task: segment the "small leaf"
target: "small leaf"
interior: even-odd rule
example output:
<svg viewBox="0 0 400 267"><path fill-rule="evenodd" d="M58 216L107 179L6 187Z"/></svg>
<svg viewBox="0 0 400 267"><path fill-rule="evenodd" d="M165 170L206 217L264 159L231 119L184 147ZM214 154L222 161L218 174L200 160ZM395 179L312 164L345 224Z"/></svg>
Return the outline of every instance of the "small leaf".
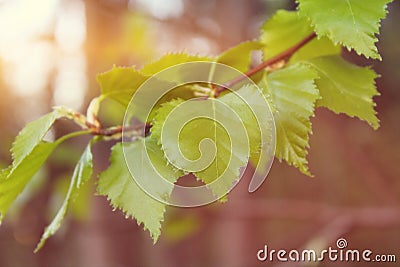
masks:
<svg viewBox="0 0 400 267"><path fill-rule="evenodd" d="M68 191L63 203L56 215L53 219L51 223L46 227L41 239L36 248L34 252L38 252L43 246L48 238L55 234L59 229L67 211L69 203L75 199L79 192L80 187L89 180L92 174L93 169L91 147L91 142L86 148L76 166L73 173Z"/></svg>
<svg viewBox="0 0 400 267"><path fill-rule="evenodd" d="M48 157L59 143L54 143L40 142L32 151L32 152L21 160L20 160L18 164L10 166L10 167L2 172L0 179L0 221L3 219L11 204L22 191L33 176L42 166Z"/></svg>
<svg viewBox="0 0 400 267"><path fill-rule="evenodd" d="M98 119L98 115L100 108L102 100L102 98L100 97L96 97L92 99L88 106L86 114L87 122L97 127L101 127L100 123Z"/></svg>
<svg viewBox="0 0 400 267"><path fill-rule="evenodd" d="M184 84L186 85L178 86L176 87L161 97L154 106L147 119L147 123L148 122L152 121L157 110L162 104L177 99L182 99L189 100L187 99L197 98L196 91L199 87L195 85L189 84Z"/></svg>
<svg viewBox="0 0 400 267"><path fill-rule="evenodd" d="M165 205L151 197L138 186L131 175L125 161L124 150L137 160L137 165L141 167L135 171L149 177L154 175L154 169L150 167L143 161L146 150L143 149L145 145L148 149L152 162L160 173L164 177L173 182L179 177L182 176L182 172L177 172L168 165L164 158L164 154L154 140L146 139L146 145L144 138L132 143L118 143L112 149L110 168L100 174L97 190L99 194L107 197L113 207L121 209L127 216L131 216L137 220L138 224L143 223L145 229L148 229L155 243L161 232L161 223L164 219Z"/></svg>
<svg viewBox="0 0 400 267"><path fill-rule="evenodd" d="M331 40L326 37L317 37L311 41L306 45L295 53L293 55L290 59L290 63L296 63L301 61L315 58L323 56L334 55L340 55L343 48L339 45L335 45Z"/></svg>
<svg viewBox="0 0 400 267"><path fill-rule="evenodd" d="M157 61L146 65L140 70L140 72L133 67L116 67L114 66L112 70L98 75L97 80L100 85L102 94L100 99L109 98L118 102L126 108L129 104L133 96L141 85L145 82L152 76L165 69L182 63L202 61L213 61L210 58L190 55L183 53L176 54L168 54L164 56ZM157 107L162 103L175 98L179 96L187 98L192 98L196 96L190 86L186 85L179 86L182 73L178 73L181 69L177 68L175 73L168 73L168 77L155 76L157 77L150 80L148 86L152 86L170 88L175 88L163 96L155 105ZM153 116L151 114L149 120L151 120Z"/></svg>
<svg viewBox="0 0 400 267"><path fill-rule="evenodd" d="M54 149L61 143L71 138L83 135L88 134L88 131L82 131L78 132L74 132L64 136L51 143L50 142L40 141L33 149L30 153L26 155L18 161L14 161L9 167L0 172L0 222L3 219L11 204L24 189L27 184L37 171L40 169ZM18 141L19 144L24 141Z"/></svg>
<svg viewBox="0 0 400 267"><path fill-rule="evenodd" d="M145 75L149 76L154 75L161 71L173 66L184 63L200 61L204 61L208 62L213 60L212 59L208 57L194 55L190 55L185 53L170 53L172 54L167 54L162 57L158 60L154 62L145 65L140 71L143 75Z"/></svg>
<svg viewBox="0 0 400 267"><path fill-rule="evenodd" d="M21 131L16 138L11 149L13 160L13 165L18 165L28 155L32 152L32 151L41 141L57 119L60 117L60 109L58 109L34 121L27 124Z"/></svg>
<svg viewBox="0 0 400 267"><path fill-rule="evenodd" d="M299 6L300 14L310 19L313 26L316 32L319 36L328 36L333 42L342 44L349 49L353 49L359 54L363 54L368 58L381 59L375 44L378 40L375 35L379 33L380 23L381 19L386 17L388 3L392 2L392 0L326 0L322 1L318 0L297 0Z"/></svg>
<svg viewBox="0 0 400 267"><path fill-rule="evenodd" d="M243 123L244 123L250 144L250 159L255 167L260 160L260 164L266 165L266 161L273 155L265 155L265 158L260 158L260 150L263 142L271 144L272 140L270 140L271 135L273 120L272 114L269 114L268 109L269 107L263 104L267 102L267 98L260 102L259 88L252 86L246 86L237 91L238 94L230 93L221 97L220 100L237 113ZM269 136L262 141L261 130L265 133L269 133ZM255 114L262 114L262 117L256 118Z"/></svg>
<svg viewBox="0 0 400 267"><path fill-rule="evenodd" d="M286 50L294 45L312 33L312 29L307 19L303 18L298 15L298 12L282 10L278 10L274 16L263 25L261 29L262 33L260 39L260 41L264 44L264 48L263 52L265 60L270 58Z"/></svg>
<svg viewBox="0 0 400 267"><path fill-rule="evenodd" d="M240 44L236 46L231 48L224 52L218 57L217 62L230 66L244 73L244 72L248 71L251 63L252 56L252 52L256 50L260 50L264 45L257 41L247 41Z"/></svg>
<svg viewBox="0 0 400 267"><path fill-rule="evenodd" d="M194 174L208 186L210 187L216 196L223 196L233 186L234 182L239 176L239 169L247 164L248 154L248 145L242 140L248 141L240 134L244 132L237 131L232 134L227 132L225 127L232 122L231 126L237 125L235 119L229 116L225 109L221 109L222 106L214 107L215 100L211 100L183 102L184 106L179 106L179 101L169 102L161 107L155 120L155 124L158 123L161 127L156 127L153 131L154 136L161 136L162 143L162 147L166 156L171 163L186 171ZM198 112L202 111L214 113L214 118L209 119L208 117L198 116ZM240 144L238 149L231 149L232 143ZM219 184L211 183L220 178L222 183ZM178 136L175 131L169 129L181 129ZM162 118L171 118L170 120L162 121ZM158 128L162 131L157 133ZM225 121L222 125L220 121ZM187 119L189 116L192 120Z"/></svg>
<svg viewBox="0 0 400 267"><path fill-rule="evenodd" d="M293 46L305 38L313 32L313 30L309 22L306 18L299 16L298 12L282 10L279 10L274 16L263 25L260 41L264 44L263 54L265 60L266 60L284 51ZM340 45L334 45L326 36L321 38L316 38L297 51L291 58L290 62L294 63L306 59L327 55L339 54L341 51Z"/></svg>
<svg viewBox="0 0 400 267"><path fill-rule="evenodd" d="M379 120L374 109L375 104L372 97L379 95L375 85L375 79L379 76L373 70L367 67L360 67L350 63L337 56L330 56L313 59L306 62L317 71L320 78L316 83L322 98L317 103L318 106L323 106L328 108L336 113L344 113L351 117L356 117L369 123L375 129L379 128Z"/></svg>
<svg viewBox="0 0 400 267"><path fill-rule="evenodd" d="M15 199L23 190L34 174L38 171L52 151L60 142L50 143L42 141L44 137L56 120L64 115L66 112L65 108L59 107L52 112L34 121L27 124L20 132L16 138L11 149L13 160L12 164L6 169L1 171L0 176L0 223L10 206Z"/></svg>
<svg viewBox="0 0 400 267"><path fill-rule="evenodd" d="M257 88L250 86L246 86L234 93L228 93L217 100L209 99L201 101L191 100L184 102L180 100L175 100L162 105L153 121L152 137L159 140L166 156L171 163L188 172L192 173L204 182L213 192L217 196L222 196L230 190L239 177L240 173L240 168L246 165L251 154L257 153L261 146L260 127L252 112L258 108L255 104L260 96L256 99L252 97ZM261 127L268 127L267 123L263 123ZM241 98L247 95L247 99ZM212 183L218 180L218 183Z"/></svg>
<svg viewBox="0 0 400 267"><path fill-rule="evenodd" d="M276 150L275 155L280 160L284 160L290 165L297 167L306 175L311 175L308 169L307 154L307 150L309 147L309 135L312 132L311 127L310 117L314 116L315 101L319 98L319 93L315 86L314 81L318 76L316 72L311 68L299 63L280 70L276 71L268 75L259 86L264 89L268 99L272 100L272 104L275 115L276 131Z"/></svg>
<svg viewBox="0 0 400 267"><path fill-rule="evenodd" d="M148 78L140 73L133 67L118 67L114 66L112 69L106 72L102 73L97 76L97 80L101 88L101 98L109 98L114 100L118 102L126 108L135 92Z"/></svg>

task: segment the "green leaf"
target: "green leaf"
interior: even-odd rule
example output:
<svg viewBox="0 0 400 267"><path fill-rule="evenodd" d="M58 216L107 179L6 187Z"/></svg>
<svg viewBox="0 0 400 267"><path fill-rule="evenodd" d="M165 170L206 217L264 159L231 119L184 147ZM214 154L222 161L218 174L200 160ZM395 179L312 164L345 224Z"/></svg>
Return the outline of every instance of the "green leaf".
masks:
<svg viewBox="0 0 400 267"><path fill-rule="evenodd" d="M3 171L0 180L0 221L3 219L11 204L16 198L23 190L32 177L41 167L44 163L48 157L58 144L59 143L48 143L42 141L25 157L16 164L12 165L7 169Z"/></svg>
<svg viewBox="0 0 400 267"><path fill-rule="evenodd" d="M100 86L101 90L101 98L109 98L114 100L118 102L125 107L127 107L132 97L137 89L146 81L148 77L140 73L133 67L118 67L114 66L112 69L104 73L102 73L97 76L97 80Z"/></svg>
<svg viewBox="0 0 400 267"><path fill-rule="evenodd" d="M147 119L147 123L148 122L152 121L158 108L164 103L175 100L176 99L184 99L186 100L198 97L196 94L197 90L204 89L196 84L184 84L186 85L178 86L176 87L161 97L154 106Z"/></svg>
<svg viewBox="0 0 400 267"><path fill-rule="evenodd" d="M151 197L138 186L131 175L125 161L124 152L129 154L138 161L137 165L141 167L135 171L147 177L155 175L153 168L144 162L144 145L148 150L152 163L156 166L158 171L165 178L172 182L176 181L178 177L182 176L182 172L178 172L168 165L164 158L163 152L153 139L141 139L133 143L118 143L112 148L111 161L110 167L100 175L97 190L99 194L107 197L113 207L121 209L127 217L131 216L137 220L138 224L143 223L145 229L148 229L155 243L161 232L161 223L164 219L165 205Z"/></svg>
<svg viewBox="0 0 400 267"><path fill-rule="evenodd" d="M210 187L216 196L223 196L232 187L234 182L239 176L239 169L247 163L247 148L246 144L242 144L240 153L236 154L231 153L231 137L237 142L242 140L244 135L238 136L230 136L223 126L212 119L197 116L197 111L208 111L215 112L215 117L219 117L223 116L221 109L212 107L214 103L212 99L201 101L190 101L191 108L187 105L182 107L178 105L180 101L175 101L164 104L159 110L154 121L154 125L160 125L152 130L152 136L162 140L162 147L169 161L183 170L194 174L208 186ZM218 179L222 174L226 174L221 184L210 184ZM174 131L168 129L172 127L176 129L180 128L181 124L183 124L178 137ZM194 118L184 125L187 116ZM231 156L233 164L228 169ZM171 120L162 121L164 118L174 118ZM231 124L236 121L228 117L226 119L231 119ZM175 109L181 107L179 111Z"/></svg>
<svg viewBox="0 0 400 267"><path fill-rule="evenodd" d="M231 48L224 52L218 57L217 62L230 66L244 73L244 72L248 71L251 63L252 56L252 52L256 50L260 50L264 45L257 41L247 41L240 44L236 46Z"/></svg>
<svg viewBox="0 0 400 267"><path fill-rule="evenodd" d="M67 211L69 203L75 199L78 194L80 189L83 184L89 180L92 174L93 168L91 148L91 142L86 148L76 166L74 170L68 191L63 203L56 215L53 219L51 223L46 227L40 241L35 249L35 253L39 251L43 246L48 238L55 234L59 229Z"/></svg>
<svg viewBox="0 0 400 267"><path fill-rule="evenodd" d="M212 61L212 59L183 53L176 54L168 54L164 56L157 61L146 65L139 72L133 67L113 67L113 69L97 76L97 80L101 88L101 99L109 98L116 101L126 108L129 104L133 96L139 87L153 75L169 67L183 63L201 61ZM178 96L181 96L188 99L196 96L190 86L186 85L181 86L177 86L180 82L181 73L168 73L168 77L157 76L156 79L151 80L152 86L165 87L176 88L166 94L156 103L156 107L165 102ZM151 114L150 119L154 116Z"/></svg>
<svg viewBox="0 0 400 267"><path fill-rule="evenodd" d="M257 153L261 146L260 128L249 106L253 108L253 103L247 103L234 93L228 93L217 100L211 99L200 101L188 101L176 100L163 104L157 113L153 122L152 137L161 141L162 147L169 161L187 172L193 173L209 187L216 196L222 196L232 187L239 177L241 167L246 165L251 154ZM252 96L257 88L250 86L246 86L236 92L239 94ZM266 123L260 127L267 127ZM256 99L249 97L250 101ZM211 183L218 180L218 183Z"/></svg>
<svg viewBox="0 0 400 267"><path fill-rule="evenodd" d="M319 36L327 36L335 43L341 43L349 49L353 49L359 54L363 54L368 58L381 59L375 44L378 40L375 35L379 33L380 23L381 19L385 18L387 12L386 8L388 3L392 2L392 0L326 0L322 1L318 0L297 0L299 6L300 14L310 19L313 26L316 32Z"/></svg>
<svg viewBox="0 0 400 267"><path fill-rule="evenodd" d="M276 71L268 75L259 86L264 89L268 99L272 100L272 105L274 111L277 135L275 156L280 160L284 160L290 165L297 167L305 174L310 175L308 168L307 156L309 145L309 136L312 132L310 119L314 114L315 102L319 97L319 93L313 81L318 78L316 71L309 67L299 63L280 70Z"/></svg>
<svg viewBox="0 0 400 267"><path fill-rule="evenodd" d="M317 71L320 78L317 81L317 86L320 92L322 98L317 103L318 106L323 106L328 108L336 113L344 113L351 117L356 117L369 123L375 129L379 128L379 120L374 109L376 105L373 100L373 97L379 95L375 85L375 80L378 76L373 70L367 67L360 67L350 63L338 56L331 56L313 59L306 62Z"/></svg>
<svg viewBox="0 0 400 267"><path fill-rule="evenodd" d="M155 115L152 121L152 126L150 130L151 132L151 137L160 141L157 143L161 144L161 137L164 124L164 123L172 111L173 110L182 103L185 101L181 98L177 98L162 104L161 105L155 112Z"/></svg>
<svg viewBox="0 0 400 267"><path fill-rule="evenodd" d="M150 82L154 82L156 87L174 88L159 99L159 100L154 107L154 112L159 106L159 105L173 99L179 98L188 99L196 97L196 91L194 86L187 84L187 80L185 77L187 74L187 68L180 67L172 68L171 67L186 63L201 62L210 62L215 60L211 58L195 55L191 55L184 53L172 53L170 54L166 54L156 61L146 65L141 69L141 73L145 75L151 76L155 75L157 82L154 78ZM167 69L170 68L168 71L158 75L157 74L162 71ZM149 120L153 119L154 113L151 113ZM192 70L197 72L197 69Z"/></svg>
<svg viewBox="0 0 400 267"><path fill-rule="evenodd" d="M59 110L55 110L34 121L27 124L20 132L16 138L11 149L13 160L13 165L15 166L21 163L22 160L31 153L34 149L41 141L57 119L61 116Z"/></svg>
<svg viewBox="0 0 400 267"><path fill-rule="evenodd" d="M29 123L20 131L13 144L11 149L13 160L12 165L6 169L1 171L0 178L0 222L15 199L22 191L31 178L39 169L58 143L51 143L43 142L42 140L51 127L58 118L63 117L66 109L59 107L52 112L34 121Z"/></svg>
<svg viewBox="0 0 400 267"><path fill-rule="evenodd" d="M32 151L23 158L18 161L14 161L8 168L1 171L0 176L0 222L4 217L10 206L17 197L23 190L27 184L34 175L43 165L48 157L57 146L64 141L77 136L88 134L88 131L82 131L78 132L74 132L64 136L51 143L49 142L41 141L34 147Z"/></svg>
<svg viewBox="0 0 400 267"><path fill-rule="evenodd" d="M299 16L298 12L282 10L278 10L275 15L262 26L262 32L260 40L264 45L263 54L265 60L277 55L282 52L295 45L308 36L313 32L313 30L309 22L306 18ZM338 45L334 45L328 38L321 37L323 38L316 38L300 49L291 57L291 62L296 62L300 60L308 59L325 55L339 54L342 48Z"/></svg>
<svg viewBox="0 0 400 267"><path fill-rule="evenodd" d="M170 53L172 54L167 54L162 57L158 60L154 62L147 64L140 70L143 75L147 75L149 76L154 75L161 71L173 66L184 63L200 61L214 61L211 58L202 56L194 55L189 55L185 53Z"/></svg>
<svg viewBox="0 0 400 267"><path fill-rule="evenodd" d="M245 86L237 91L241 96L245 96L244 100L237 94L233 93L229 93L221 97L220 100L224 103L238 115L245 126L250 145L250 157L253 161L254 166L260 159L260 151L262 140L261 131L260 129L270 133L272 128L269 124L273 123L273 118L269 116L268 111L265 105L260 105L260 103L258 91L259 89L254 86ZM257 118L261 121L258 121L254 113L263 114L263 118ZM267 141L271 143L271 140Z"/></svg>
<svg viewBox="0 0 400 267"><path fill-rule="evenodd" d="M301 61L319 57L323 56L334 55L340 55L342 50L341 46L333 44L331 40L326 37L317 37L311 41L306 45L295 53L293 55L290 59L290 63L296 63Z"/></svg>
<svg viewBox="0 0 400 267"><path fill-rule="evenodd" d="M312 33L312 29L307 19L303 18L298 15L298 12L282 10L278 10L274 16L264 24L261 28L262 32L260 40L264 45L263 55L265 60L270 58L286 50L299 42L306 37Z"/></svg>

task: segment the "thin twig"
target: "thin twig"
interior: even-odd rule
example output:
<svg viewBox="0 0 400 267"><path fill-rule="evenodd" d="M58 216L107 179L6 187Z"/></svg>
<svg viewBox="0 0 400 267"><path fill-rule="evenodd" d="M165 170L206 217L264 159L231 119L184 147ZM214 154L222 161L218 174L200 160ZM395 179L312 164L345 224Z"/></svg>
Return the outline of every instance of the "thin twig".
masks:
<svg viewBox="0 0 400 267"><path fill-rule="evenodd" d="M238 76L238 77L228 82L223 85L216 88L215 93L216 97L221 93L229 88L245 79L254 75L260 71L277 63L281 61L286 61L296 52L316 37L316 33L312 33L304 39L300 41L300 42L279 54L263 62L257 66L245 73L245 75Z"/></svg>
<svg viewBox="0 0 400 267"><path fill-rule="evenodd" d="M125 127L119 126L104 129L102 128L93 128L91 134L95 135L106 136L111 136L122 133L124 131L137 131L144 128L146 129L151 126L150 125L149 123L145 124L142 123L138 124L137 124Z"/></svg>

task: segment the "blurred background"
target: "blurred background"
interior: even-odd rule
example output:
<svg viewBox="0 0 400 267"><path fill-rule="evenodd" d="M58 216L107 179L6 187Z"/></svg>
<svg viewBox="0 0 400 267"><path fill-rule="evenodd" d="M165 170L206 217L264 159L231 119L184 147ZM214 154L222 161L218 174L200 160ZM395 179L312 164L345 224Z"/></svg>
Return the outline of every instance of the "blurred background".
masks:
<svg viewBox="0 0 400 267"><path fill-rule="evenodd" d="M257 261L256 252L267 244L271 249L317 248L334 247L338 238L346 237L350 248L368 249L381 254L395 254L400 261L400 34L400 1L391 4L388 18L383 21L379 49L383 57L383 62L363 60L352 53L344 52L347 59L361 65L370 65L383 76L376 81L382 95L376 98L382 128L375 132L365 123L319 108L313 122L309 162L314 178L306 177L293 168L276 161L268 178L261 189L251 195L247 193L247 180L242 181L230 195L227 203L191 209L168 208L160 240L155 246L147 233L132 220L127 220L120 211L113 211L104 197L93 196L95 180L86 186L60 230L37 255L33 250L46 226L63 200L73 166L82 150L85 139L79 139L57 150L45 168L40 171L14 205L0 228L0 267L39 266L59 267L70 266L100 267L139 266L193 267L218 266L242 267L268 265ZM91 98L99 94L99 88L95 80L96 74L110 69L113 64L142 66L168 52L184 51L202 55L216 55L222 51L243 41L257 37L261 24L279 8L295 9L294 1L288 0L98 0L0 0L0 168L10 164L9 148L18 131L28 122L49 111L52 106L64 105L84 112ZM95 145L95 168L97 172L107 169L110 144ZM105 103L103 121L112 125L121 120L122 111L112 103ZM59 121L49 135L55 137L73 130L75 126ZM365 266L365 263L322 262L319 266ZM293 266L273 262L267 266ZM399 266L392 263L380 263L379 266Z"/></svg>

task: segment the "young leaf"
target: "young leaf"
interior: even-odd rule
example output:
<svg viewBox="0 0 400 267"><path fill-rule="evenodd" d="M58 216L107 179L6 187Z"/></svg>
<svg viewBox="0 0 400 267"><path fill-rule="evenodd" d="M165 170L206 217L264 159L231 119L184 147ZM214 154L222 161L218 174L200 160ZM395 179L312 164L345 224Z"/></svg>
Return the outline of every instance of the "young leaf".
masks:
<svg viewBox="0 0 400 267"><path fill-rule="evenodd" d="M296 44L305 38L313 32L313 30L309 22L306 18L299 16L298 12L282 10L279 10L275 15L262 26L262 32L260 40L264 45L263 54L265 60L266 60L282 52ZM341 49L339 45L334 45L328 38L316 38L295 53L291 59L291 62L295 62L299 60L311 58L326 55L339 54Z"/></svg>
<svg viewBox="0 0 400 267"><path fill-rule="evenodd" d="M167 54L162 57L158 60L154 62L145 65L140 71L143 75L147 75L149 76L154 75L161 71L173 66L184 63L200 61L212 61L214 60L208 57L194 55L190 55L185 53L170 53L172 54Z"/></svg>
<svg viewBox="0 0 400 267"><path fill-rule="evenodd" d="M264 55L264 59L270 58L291 47L303 39L307 36L312 33L312 29L307 19L303 18L298 15L298 12L282 10L278 10L274 16L269 20L267 20L261 29L262 33L261 34L260 41L265 45L263 51Z"/></svg>
<svg viewBox="0 0 400 267"><path fill-rule="evenodd" d="M301 61L315 58L323 56L334 55L341 55L342 48L339 44L335 45L329 38L325 37L317 37L311 41L306 45L295 53L293 55L290 59L289 63L296 63Z"/></svg>
<svg viewBox="0 0 400 267"><path fill-rule="evenodd" d="M43 142L42 140L51 127L58 118L63 117L66 109L59 107L52 112L34 121L27 124L20 132L16 138L11 149L13 160L13 164L6 169L1 171L0 178L0 222L10 206L15 199L22 191L31 178L39 169L56 146L59 143L51 143Z"/></svg>
<svg viewBox="0 0 400 267"><path fill-rule="evenodd" d="M0 223L12 203L23 190L27 184L34 175L43 165L48 157L57 146L64 141L74 137L87 134L87 131L82 131L80 132L74 132L64 136L51 143L49 142L41 141L34 147L32 151L23 158L17 162L15 160L8 168L1 171L0 174Z"/></svg>
<svg viewBox="0 0 400 267"><path fill-rule="evenodd" d="M49 143L41 141L31 152L16 164L11 165L9 168L3 171L0 177L0 223L2 219L3 219L11 204L22 191L33 176L41 167L44 163L48 157L58 144L59 143Z"/></svg>
<svg viewBox="0 0 400 267"><path fill-rule="evenodd" d="M273 119L272 114L269 114L268 110L269 106L263 105L263 101L260 101L259 88L252 86L244 86L235 93L229 93L221 97L220 100L236 112L245 126L250 145L250 158L255 166L261 160L260 164L265 164L268 157L274 155L266 155L267 158L260 158L260 150L263 143L267 143L272 144L270 139L271 135ZM262 131L268 134L267 138L263 139L261 135ZM262 114L262 117L256 117L255 112L258 114ZM238 94L246 97L243 100ZM265 103L268 99L264 99Z"/></svg>
<svg viewBox="0 0 400 267"><path fill-rule="evenodd" d="M244 72L248 71L251 63L251 53L256 50L260 50L263 46L260 42L254 41L247 41L229 49L223 53L218 57L217 62L230 66L244 73Z"/></svg>
<svg viewBox="0 0 400 267"><path fill-rule="evenodd" d="M102 73L97 76L97 80L101 88L101 98L109 98L114 100L118 102L126 108L135 92L142 84L148 78L140 73L133 67L118 67L114 66L112 69L106 72Z"/></svg>
<svg viewBox="0 0 400 267"><path fill-rule="evenodd" d="M29 155L32 151L40 142L54 123L60 116L60 109L57 109L32 122L28 123L20 132L16 138L11 149L13 160L13 165L16 166Z"/></svg>
<svg viewBox="0 0 400 267"><path fill-rule="evenodd" d="M160 124L161 128L157 128L152 132L157 136L162 136L162 146L167 158L176 166L194 174L208 186L210 187L216 196L223 196L232 187L234 182L239 177L239 169L247 163L247 156L248 148L246 144L242 142L244 134L239 136L240 130L232 134L227 132L225 127L229 126L228 124L233 127L237 125L234 119L228 116L224 117L223 109L219 108L213 107L213 100L207 100L203 101L194 101L182 109L169 116L174 121L168 120L165 122L160 118L168 116L172 105L178 102L167 103L160 108L156 117L155 122ZM215 112L215 117L210 119L196 115L200 111L206 111ZM180 115L185 117L188 116L194 119L181 126L186 119L181 120ZM178 137L174 131L168 129L172 127L177 129L183 126ZM223 175L222 184L211 184ZM240 144L238 149L231 149L233 143ZM157 129L162 129L163 133L155 133ZM166 123L169 123L170 127L165 127ZM223 126L219 123L224 120Z"/></svg>
<svg viewBox="0 0 400 267"><path fill-rule="evenodd" d="M275 112L275 119L277 135L276 148L275 156L280 160L284 160L290 165L297 167L306 175L310 175L308 168L307 155L307 150L309 147L309 135L312 131L310 117L314 116L315 101L319 98L319 93L313 81L318 78L316 71L309 67L299 63L280 70L276 71L268 75L259 86L264 89L266 94L272 101L273 109Z"/></svg>
<svg viewBox="0 0 400 267"><path fill-rule="evenodd" d="M230 189L238 178L240 173L240 168L246 165L251 154L255 154L259 152L261 146L260 127L268 127L267 123L258 124L250 108L259 108L251 103L247 103L237 95L233 93L229 93L216 100L210 99L202 101L187 101L177 100L166 103L159 109L153 121L152 137L161 140L162 147L169 161L183 169L194 174L210 188L216 196L222 196ZM246 86L237 91L242 95L250 96L247 100L256 100L252 96L254 90L259 90L250 86ZM180 129L178 135L175 129ZM218 184L213 182L218 179Z"/></svg>
<svg viewBox="0 0 400 267"><path fill-rule="evenodd" d="M328 108L336 113L344 113L351 117L357 117L369 123L376 130L379 126L379 120L374 109L375 104L372 97L379 95L375 85L375 80L378 76L373 70L367 67L360 67L350 63L338 56L330 56L313 59L306 62L317 71L320 78L316 83L322 98L317 103L318 106L323 106Z"/></svg>
<svg viewBox="0 0 400 267"><path fill-rule="evenodd" d="M297 0L299 6L300 14L309 18L316 32L320 36L327 36L335 43L341 43L349 49L353 49L359 54L363 54L368 58L381 59L375 44L378 40L375 35L379 33L380 21L385 17L387 12L386 8L388 3L392 2L392 0L326 0L322 1L318 0Z"/></svg>
<svg viewBox="0 0 400 267"><path fill-rule="evenodd" d="M91 147L91 142L86 148L76 166L73 173L68 191L63 203L61 207L52 221L45 229L40 241L37 246L34 252L38 252L43 246L48 238L55 234L59 229L67 211L69 203L75 199L79 192L80 187L89 180L92 174L93 169Z"/></svg>
<svg viewBox="0 0 400 267"><path fill-rule="evenodd" d="M211 58L190 55L183 53L177 54L168 54L164 56L157 61L146 65L139 72L133 67L114 67L110 71L97 75L97 80L101 88L101 99L108 98L112 99L120 103L122 106L127 107L138 88L147 80L152 76L165 69L172 66L183 63L201 61L211 61ZM179 86L162 97L159 101L156 106L164 102L177 97L178 95L182 95L187 98L191 98L195 96L189 86ZM156 84L153 86L163 86L172 88L179 84L179 80L181 73L177 73L170 76L170 73L167 81L160 79L161 77L151 80ZM150 116L151 119L154 116Z"/></svg>
<svg viewBox="0 0 400 267"><path fill-rule="evenodd" d="M124 152L129 153L138 161L138 165L141 169L135 170L145 176L153 176L155 171L143 162L143 148L146 144L153 164L157 164L157 170L166 178L172 182L176 181L178 177L182 176L182 172L177 172L168 165L164 158L164 155L160 148L154 140L146 139L145 145L145 139L141 139L133 143L127 144L118 143L112 149L111 160L110 166L107 170L100 174L97 190L100 195L107 196L113 207L121 209L127 217L131 216L137 220L138 224L143 223L145 229L148 229L155 243L161 232L161 223L164 219L165 205L151 197L138 186L131 175L125 161Z"/></svg>
<svg viewBox="0 0 400 267"><path fill-rule="evenodd" d="M155 115L152 121L151 136L153 139L158 140L158 144L162 145L161 138L162 132L164 124L164 123L174 108L175 108L185 101L181 98L177 98L162 104L161 105L155 112Z"/></svg>

